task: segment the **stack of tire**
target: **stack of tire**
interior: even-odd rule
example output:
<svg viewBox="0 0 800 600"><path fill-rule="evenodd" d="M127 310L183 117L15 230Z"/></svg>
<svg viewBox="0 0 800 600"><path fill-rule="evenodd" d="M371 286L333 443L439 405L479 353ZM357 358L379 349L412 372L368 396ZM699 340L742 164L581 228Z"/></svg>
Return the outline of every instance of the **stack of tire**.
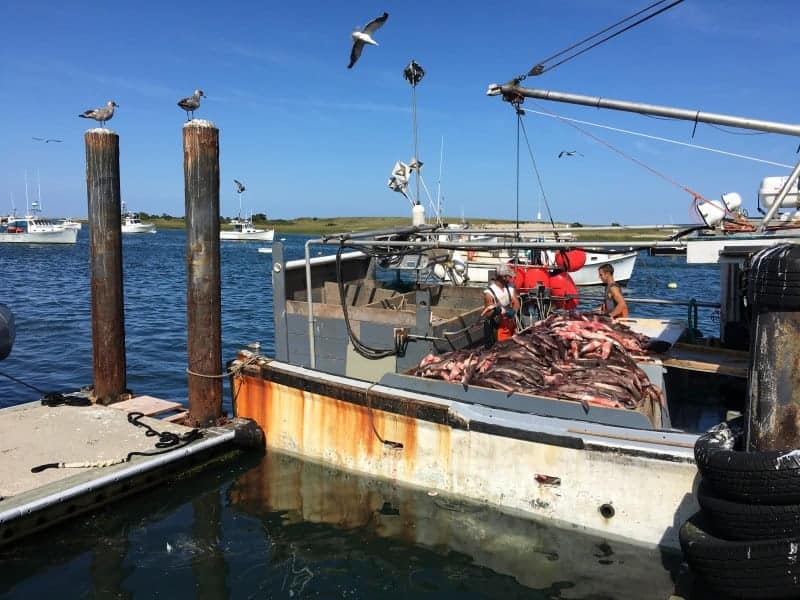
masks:
<svg viewBox="0 0 800 600"><path fill-rule="evenodd" d="M695 457L702 479L697 491L698 501L702 510L689 519L680 529L679 536L682 550L694 576L704 586L716 594L737 598L800 598L800 451L778 451L744 452L744 419L739 418L716 426L698 439L695 445Z"/></svg>

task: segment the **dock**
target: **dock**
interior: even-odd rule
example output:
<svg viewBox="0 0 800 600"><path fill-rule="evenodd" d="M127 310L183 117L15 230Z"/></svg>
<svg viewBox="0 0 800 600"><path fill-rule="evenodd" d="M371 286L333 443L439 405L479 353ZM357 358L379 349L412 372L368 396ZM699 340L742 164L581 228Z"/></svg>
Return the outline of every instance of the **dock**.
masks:
<svg viewBox="0 0 800 600"><path fill-rule="evenodd" d="M181 404L144 396L105 406L96 404L78 405L64 404L49 406L37 401L0 410L0 546L80 514L175 478L214 462L233 459L240 454L241 448L259 437L247 421L236 419L224 425L198 430L173 422L180 414ZM45 468L38 473L31 470L54 462L73 466ZM172 439L174 444L161 449L155 443ZM149 429L165 435L148 434ZM155 415L168 415L162 420Z"/></svg>

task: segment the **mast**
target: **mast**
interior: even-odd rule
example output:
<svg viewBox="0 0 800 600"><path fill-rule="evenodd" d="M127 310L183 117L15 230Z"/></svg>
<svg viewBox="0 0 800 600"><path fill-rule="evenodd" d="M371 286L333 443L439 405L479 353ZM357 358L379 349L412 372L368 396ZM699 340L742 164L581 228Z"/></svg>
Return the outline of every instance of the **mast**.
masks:
<svg viewBox="0 0 800 600"><path fill-rule="evenodd" d="M523 97L588 106L684 120L698 123L705 123L793 136L800 136L800 125L773 121L768 121L723 114L686 109L592 96L588 96L533 88L521 87L513 81L504 85L490 84L486 95L500 96L509 101L520 101ZM797 179L800 172L800 161L796 166L779 192L772 206L759 225L758 230L763 232L768 223L774 216L792 185Z"/></svg>

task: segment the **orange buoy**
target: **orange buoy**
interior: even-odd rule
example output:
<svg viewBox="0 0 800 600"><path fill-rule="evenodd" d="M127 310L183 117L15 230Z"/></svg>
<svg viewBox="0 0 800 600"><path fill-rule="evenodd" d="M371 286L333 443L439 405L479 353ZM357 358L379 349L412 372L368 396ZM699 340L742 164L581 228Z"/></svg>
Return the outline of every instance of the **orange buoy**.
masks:
<svg viewBox="0 0 800 600"><path fill-rule="evenodd" d="M555 257L555 265L569 272L576 272L584 266L586 262L586 253L584 250L577 248L573 248L568 250L558 250Z"/></svg>
<svg viewBox="0 0 800 600"><path fill-rule="evenodd" d="M569 274L564 271L559 271L549 276L551 292L552 296L556 297L577 296L577 288ZM560 299L555 302L557 308L573 310L577 307L579 303L577 298L571 298L567 299Z"/></svg>
<svg viewBox="0 0 800 600"><path fill-rule="evenodd" d="M525 272L524 287L528 289L536 289L540 283L545 287L550 287L550 278L548 268L545 266L529 266Z"/></svg>

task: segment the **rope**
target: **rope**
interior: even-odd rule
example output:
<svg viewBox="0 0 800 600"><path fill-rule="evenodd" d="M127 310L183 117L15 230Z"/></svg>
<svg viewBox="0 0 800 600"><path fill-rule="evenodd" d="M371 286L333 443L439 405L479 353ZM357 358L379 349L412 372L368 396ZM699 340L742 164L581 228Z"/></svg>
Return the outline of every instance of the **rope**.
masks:
<svg viewBox="0 0 800 600"><path fill-rule="evenodd" d="M571 122L583 124L608 130L654 140L665 142L719 154L775 166L783 167L791 169L795 166L767 160L752 156L735 153L714 148L680 141L672 139L615 127L577 119L566 117L552 113L548 113L524 107L523 111L539 115Z"/></svg>
<svg viewBox="0 0 800 600"><path fill-rule="evenodd" d="M248 357L238 365L231 368L220 374L216 374L212 375L195 372L186 367L185 371L186 373L198 377L212 379L221 379L232 375L236 376L246 367L256 362L261 357L258 355L253 355Z"/></svg>
<svg viewBox="0 0 800 600"><path fill-rule="evenodd" d="M140 421L145 415L140 412L130 412L127 416L128 422L134 426L145 428L145 437L159 437L155 445L158 450L149 452L137 451L130 452L123 458L115 458L95 461L73 462L58 462L42 464L31 468L31 473L38 473L51 468L89 468L110 466L130 461L133 456L151 456L166 453L181 448L202 437L203 433L198 429L193 429L182 434L178 434L168 431L158 431L149 425Z"/></svg>
<svg viewBox="0 0 800 600"><path fill-rule="evenodd" d="M544 64L570 51L636 17L646 12L667 1L668 0L658 0L643 9L584 39L536 64L528 73L517 78L518 83L528 76L538 76L563 64L631 29L683 2L683 0L676 0L669 5L658 10L615 32L579 51L548 67Z"/></svg>

